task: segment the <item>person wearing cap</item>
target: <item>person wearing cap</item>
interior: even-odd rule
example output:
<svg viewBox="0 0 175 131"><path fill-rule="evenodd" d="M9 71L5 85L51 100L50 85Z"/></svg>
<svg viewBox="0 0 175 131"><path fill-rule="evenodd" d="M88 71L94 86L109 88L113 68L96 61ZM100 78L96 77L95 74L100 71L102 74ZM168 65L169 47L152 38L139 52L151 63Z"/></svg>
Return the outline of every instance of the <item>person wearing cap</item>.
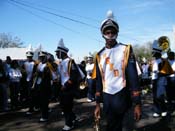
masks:
<svg viewBox="0 0 175 131"><path fill-rule="evenodd" d="M58 66L58 71L60 75L61 83L60 100L60 104L62 108L64 114L65 120L65 125L62 130L63 131L69 131L74 128L75 120L76 120L76 116L74 112L73 113L73 108L74 104L73 101L75 93L77 86L77 80L78 76L77 75L79 74L77 66L73 59L70 58L67 53L68 53L69 49L68 48L64 46L63 39L61 39L57 48L55 52L56 52L56 54L57 58L61 60L60 64Z"/></svg>
<svg viewBox="0 0 175 131"><path fill-rule="evenodd" d="M30 104L29 111L25 114L30 115L32 114L32 111L38 111L39 108L41 111L41 119L40 117L39 122L46 122L48 121L49 111L48 104L49 106L49 101L51 93L51 79L52 77L51 72L48 66L47 61L47 52L43 51L39 51L38 53L39 63L37 65L36 70L34 75L33 84L31 88L32 88L32 98Z"/></svg>
<svg viewBox="0 0 175 131"><path fill-rule="evenodd" d="M95 90L94 88L95 84L94 86L95 82L94 79L92 79L91 75L92 77L92 72L94 67L93 56L92 55L88 55L87 59L86 70L87 74L86 78L88 87L87 98L87 102L91 102L95 100Z"/></svg>
<svg viewBox="0 0 175 131"><path fill-rule="evenodd" d="M29 100L31 96L31 89L33 82L34 74L36 70L36 65L37 67L35 60L33 60L33 55L34 55L33 51L29 50L31 51L27 51L26 54L27 59L22 66L22 70L23 68L22 72L23 76L21 81L22 87L23 89L21 94L22 96L21 95L22 99L21 97L23 103L25 104L28 103Z"/></svg>
<svg viewBox="0 0 175 131"><path fill-rule="evenodd" d="M131 45L126 45L121 43L116 40L118 35L119 30L119 26L117 22L113 19L113 15L112 11L108 11L108 18L103 21L101 27L101 31L102 35L105 40L105 47L103 48L97 53L95 61L95 66L92 77L96 79L96 107L94 113L96 120L100 119L100 103L103 102L103 108L106 116L107 122L106 131L122 131L122 121L126 112L131 106L131 101L134 108L134 117L137 122L141 116L141 105L140 90L138 74L136 66L136 61Z"/></svg>
<svg viewBox="0 0 175 131"><path fill-rule="evenodd" d="M26 52L27 61L25 62L24 63L22 67L25 71L23 76L25 76L25 82L23 84L23 89L25 85L27 89L25 90L24 91L24 95L25 95L27 96L23 96L28 100L23 102L25 103L26 102L28 104L29 108L27 112L26 111L26 115L31 115L36 109L36 111L39 110L39 104L38 93L38 89L36 88L31 87L34 85L34 79L36 78L36 74L37 66L38 66L37 62L33 59L34 53L32 50L33 49L31 49Z"/></svg>

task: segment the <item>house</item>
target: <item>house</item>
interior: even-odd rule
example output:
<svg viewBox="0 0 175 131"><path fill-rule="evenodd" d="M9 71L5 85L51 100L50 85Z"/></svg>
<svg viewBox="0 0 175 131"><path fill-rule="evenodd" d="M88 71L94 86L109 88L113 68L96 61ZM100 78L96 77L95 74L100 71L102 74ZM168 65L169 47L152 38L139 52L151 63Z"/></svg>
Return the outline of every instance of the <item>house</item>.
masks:
<svg viewBox="0 0 175 131"><path fill-rule="evenodd" d="M6 56L10 56L13 61L14 59L17 60L25 60L26 58L26 54L27 48L0 48L0 59L5 60L6 60Z"/></svg>

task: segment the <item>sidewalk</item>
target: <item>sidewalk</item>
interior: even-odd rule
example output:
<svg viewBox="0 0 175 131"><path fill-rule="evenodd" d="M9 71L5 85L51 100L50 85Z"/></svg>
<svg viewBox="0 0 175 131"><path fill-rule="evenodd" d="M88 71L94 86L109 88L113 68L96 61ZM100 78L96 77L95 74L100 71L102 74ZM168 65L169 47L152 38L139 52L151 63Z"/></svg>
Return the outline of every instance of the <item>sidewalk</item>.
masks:
<svg viewBox="0 0 175 131"><path fill-rule="evenodd" d="M40 116L40 112L35 113L30 116L26 116L25 111L26 113L27 109L23 109L16 111L12 111L0 113L0 131L61 131L61 130L64 125L64 119L59 106L59 105L58 101L57 103L52 103L49 105L52 110L49 117L49 121L46 123L40 123L39 120ZM132 110L128 111L124 120L124 126L123 131L175 131L175 115L171 116L172 117L168 116L164 118L153 118L152 115L153 111L152 110L152 100L150 95L145 95L142 100L143 100L142 111L143 111L142 116L142 118L139 122L135 123L133 119ZM94 131L93 124L94 126L94 120L93 113L95 106L95 102L90 103L86 102L86 98L82 98L84 99L75 100L75 107L74 109L79 119L79 121L76 128L71 131ZM104 116L102 116L101 124L102 128L102 131L104 130L105 126Z"/></svg>

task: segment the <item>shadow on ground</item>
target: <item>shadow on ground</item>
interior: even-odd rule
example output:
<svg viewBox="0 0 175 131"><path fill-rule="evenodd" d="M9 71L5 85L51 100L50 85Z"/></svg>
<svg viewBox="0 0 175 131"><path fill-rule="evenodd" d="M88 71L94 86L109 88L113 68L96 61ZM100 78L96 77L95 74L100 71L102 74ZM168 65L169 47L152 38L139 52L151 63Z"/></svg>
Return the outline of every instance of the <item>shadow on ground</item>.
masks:
<svg viewBox="0 0 175 131"><path fill-rule="evenodd" d="M64 118L61 112L61 109L58 101L55 103L51 103L49 107L53 110L52 111L49 116L49 121L46 123L40 123L39 120L40 116L40 112L36 112L33 114L29 116L25 115L26 110L28 109L22 109L14 111L4 112L0 113L0 131L61 131L62 128L64 124ZM142 107L142 118L139 122L135 122L133 118L133 113L132 109L127 112L124 119L123 126L123 131L175 131L175 115L170 116L170 115L164 118L153 118L152 115L153 112L152 107L152 99L151 95L146 95L148 96L143 96L142 103L143 103ZM95 102L89 103L87 103L85 98L83 98L75 101L75 106L74 110L77 115L78 119L78 123L76 124L76 128L71 131L95 131L93 127L94 125L94 120L93 113L95 106ZM105 118L104 114L102 114L101 125L101 131L105 131L105 127L106 123L104 119Z"/></svg>

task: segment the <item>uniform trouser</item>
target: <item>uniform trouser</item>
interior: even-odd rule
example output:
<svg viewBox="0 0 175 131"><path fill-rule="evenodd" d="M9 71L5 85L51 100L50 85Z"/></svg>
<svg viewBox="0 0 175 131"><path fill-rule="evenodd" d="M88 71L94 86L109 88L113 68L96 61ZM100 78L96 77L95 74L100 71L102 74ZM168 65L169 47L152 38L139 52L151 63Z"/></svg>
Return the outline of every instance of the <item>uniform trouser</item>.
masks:
<svg viewBox="0 0 175 131"><path fill-rule="evenodd" d="M166 92L167 90L167 98L168 102L172 102L170 101L175 100L175 76L173 77L167 77L167 84L168 84L167 88Z"/></svg>
<svg viewBox="0 0 175 131"><path fill-rule="evenodd" d="M33 82L34 81L27 81L26 84L27 84L26 87L26 93L25 91L26 95L27 100L31 95L31 90Z"/></svg>
<svg viewBox="0 0 175 131"><path fill-rule="evenodd" d="M44 87L48 89L41 89L40 92L40 101L41 115L42 118L48 119L49 112L48 114L48 112L49 100L51 92L51 90L49 90L49 87Z"/></svg>
<svg viewBox="0 0 175 131"><path fill-rule="evenodd" d="M33 112L33 109L34 107L39 108L40 105L39 104L40 100L39 102L39 85L35 84L37 85L32 89L31 90L30 98L29 103L29 111L32 112Z"/></svg>
<svg viewBox="0 0 175 131"><path fill-rule="evenodd" d="M2 110L6 110L8 106L8 97L7 88L7 84L5 83L0 83L0 108L2 108Z"/></svg>
<svg viewBox="0 0 175 131"><path fill-rule="evenodd" d="M32 83L34 82L30 81L23 80L21 83L21 89L20 94L21 98L20 98L22 102L25 102L23 104L26 106L28 103L31 96L31 91Z"/></svg>
<svg viewBox="0 0 175 131"><path fill-rule="evenodd" d="M88 99L93 100L95 99L95 93L94 80L92 79L87 79L88 86L88 90L87 95Z"/></svg>
<svg viewBox="0 0 175 131"><path fill-rule="evenodd" d="M125 89L123 89L119 92L113 95L105 93L104 93L103 97L104 101L103 100L104 104L103 102L104 110L106 115L107 121L107 127L106 131L122 131L122 121L124 117L125 112L126 112L129 107L130 103L130 98L129 100L128 94L129 94L127 89L123 88Z"/></svg>
<svg viewBox="0 0 175 131"><path fill-rule="evenodd" d="M166 86L167 80L166 82L166 77L159 77L158 79L153 81L153 97L154 111L159 114L162 112L165 112L166 111L165 96L166 90L165 92L166 88Z"/></svg>
<svg viewBox="0 0 175 131"><path fill-rule="evenodd" d="M12 108L16 108L19 104L19 98L20 86L20 82L10 82L10 94L11 104Z"/></svg>
<svg viewBox="0 0 175 131"><path fill-rule="evenodd" d="M69 91L65 90L67 91L61 91L60 94L60 103L64 113L65 120L65 124L71 127L73 124L73 120L75 120L75 114L73 112L73 102L74 94L72 90L67 90Z"/></svg>
<svg viewBox="0 0 175 131"><path fill-rule="evenodd" d="M52 94L51 98L56 99L59 97L60 87L59 82L53 82L52 89Z"/></svg>
<svg viewBox="0 0 175 131"><path fill-rule="evenodd" d="M168 106L167 107L169 111L173 111L175 109L175 105L173 101L175 101L175 76L171 77L167 77L167 85L168 83L166 91L167 95Z"/></svg>

